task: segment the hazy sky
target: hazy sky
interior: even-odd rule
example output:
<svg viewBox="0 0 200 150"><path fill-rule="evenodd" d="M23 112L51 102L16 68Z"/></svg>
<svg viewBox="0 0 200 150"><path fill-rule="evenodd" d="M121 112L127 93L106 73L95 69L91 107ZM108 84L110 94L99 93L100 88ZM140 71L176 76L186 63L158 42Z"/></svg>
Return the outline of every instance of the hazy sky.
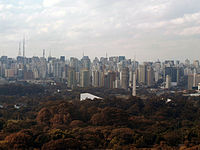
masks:
<svg viewBox="0 0 200 150"><path fill-rule="evenodd" d="M50 49L53 56L65 55L68 59L71 56L81 57L84 51L85 55L89 55L92 59L95 56L101 57L108 53L108 56L119 55L124 55L128 58L134 58L135 54L138 60L142 60L173 59L183 60L187 58L192 59L199 59L200 49L200 0L0 0L0 55L7 55L13 57L18 54L18 44L25 34L26 40L26 55L31 56L35 55L42 56L42 49L45 49L48 56Z"/></svg>

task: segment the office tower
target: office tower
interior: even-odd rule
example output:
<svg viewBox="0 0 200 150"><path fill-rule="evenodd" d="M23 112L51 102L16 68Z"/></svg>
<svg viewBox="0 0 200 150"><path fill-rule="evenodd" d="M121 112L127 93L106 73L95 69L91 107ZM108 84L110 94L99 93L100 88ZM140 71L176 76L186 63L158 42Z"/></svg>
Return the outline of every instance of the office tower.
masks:
<svg viewBox="0 0 200 150"><path fill-rule="evenodd" d="M200 74L197 74L196 73L188 75L188 90L192 90L194 88L192 87L197 87L198 85L199 82L200 84Z"/></svg>
<svg viewBox="0 0 200 150"><path fill-rule="evenodd" d="M171 67L174 66L174 60L165 60L164 64L166 68L167 67Z"/></svg>
<svg viewBox="0 0 200 150"><path fill-rule="evenodd" d="M80 86L83 87L89 87L90 85L90 75L89 70L85 69L82 69L80 73Z"/></svg>
<svg viewBox="0 0 200 150"><path fill-rule="evenodd" d="M197 60L196 59L193 63L193 64L195 68L199 68L199 61Z"/></svg>
<svg viewBox="0 0 200 150"><path fill-rule="evenodd" d="M67 73L67 82L68 80L67 84L68 88L72 88L72 89L76 87L76 75L75 68L73 68L69 67Z"/></svg>
<svg viewBox="0 0 200 150"><path fill-rule="evenodd" d="M153 68L150 66L148 66L147 69L147 84L148 86L152 86L154 83L154 81L155 77L154 79L155 76Z"/></svg>
<svg viewBox="0 0 200 150"><path fill-rule="evenodd" d="M171 78L171 82L179 82L179 77L180 79L179 74L179 68L175 67L165 67L164 70L164 77L165 79L168 74Z"/></svg>
<svg viewBox="0 0 200 150"><path fill-rule="evenodd" d="M109 84L109 88L111 88L111 89L115 87L116 73L117 72L109 71L108 74Z"/></svg>
<svg viewBox="0 0 200 150"><path fill-rule="evenodd" d="M200 83L198 83L198 92L200 92Z"/></svg>
<svg viewBox="0 0 200 150"><path fill-rule="evenodd" d="M33 78L33 72L30 70L27 71L26 69L24 72L24 80L32 80Z"/></svg>
<svg viewBox="0 0 200 150"><path fill-rule="evenodd" d="M159 78L160 80L160 75L158 71L156 71L155 74L155 82L158 82Z"/></svg>
<svg viewBox="0 0 200 150"><path fill-rule="evenodd" d="M115 88L116 73L117 72L109 71L108 72L104 74L104 87L107 88L111 88L111 89Z"/></svg>
<svg viewBox="0 0 200 150"><path fill-rule="evenodd" d="M19 79L23 79L23 70L22 69L18 69L17 72L17 78Z"/></svg>
<svg viewBox="0 0 200 150"><path fill-rule="evenodd" d="M126 59L125 56L119 56L119 62L120 62Z"/></svg>
<svg viewBox="0 0 200 150"><path fill-rule="evenodd" d="M69 63L70 67L74 67L76 72L79 72L80 70L80 66L79 62L80 62L77 58L73 57L70 57L70 62Z"/></svg>
<svg viewBox="0 0 200 150"><path fill-rule="evenodd" d="M54 77L61 78L62 76L62 66L61 62L58 61L54 61L53 64L53 75Z"/></svg>
<svg viewBox="0 0 200 150"><path fill-rule="evenodd" d="M120 80L117 78L116 77L115 84L115 88L120 88Z"/></svg>
<svg viewBox="0 0 200 150"><path fill-rule="evenodd" d="M85 69L90 70L90 64L91 64L90 60L88 56L83 56L83 58L81 60L82 64L82 68Z"/></svg>
<svg viewBox="0 0 200 150"><path fill-rule="evenodd" d="M166 77L166 84L165 88L169 89L171 86L171 78L168 74Z"/></svg>
<svg viewBox="0 0 200 150"><path fill-rule="evenodd" d="M161 62L159 60L155 62L154 65L155 71L160 72L161 68Z"/></svg>
<svg viewBox="0 0 200 150"><path fill-rule="evenodd" d="M185 76L193 74L193 72L191 68L186 68L183 70L184 72L183 76L184 74Z"/></svg>
<svg viewBox="0 0 200 150"><path fill-rule="evenodd" d="M144 64L145 65L139 65L138 72L138 79L139 83L146 84L147 68L148 67Z"/></svg>
<svg viewBox="0 0 200 150"><path fill-rule="evenodd" d="M194 74L193 79L193 87L197 86L196 85L196 79L197 73L196 75L196 70L194 68L194 71L193 76Z"/></svg>
<svg viewBox="0 0 200 150"><path fill-rule="evenodd" d="M39 72L39 77L43 79L45 79L47 76L47 70L48 70L46 61L47 60L43 57L39 59L39 64L37 64L37 68Z"/></svg>
<svg viewBox="0 0 200 150"><path fill-rule="evenodd" d="M195 84L194 80L194 76L195 75L191 74L189 75L188 76L188 81L187 86L188 90L192 90L193 86L194 88L194 82Z"/></svg>
<svg viewBox="0 0 200 150"><path fill-rule="evenodd" d="M100 75L99 71L96 70L92 72L92 86L95 87L99 87L100 85L100 81L99 83L100 79L99 81Z"/></svg>
<svg viewBox="0 0 200 150"><path fill-rule="evenodd" d="M186 59L185 62L185 66L189 67L190 66L190 62L189 59Z"/></svg>
<svg viewBox="0 0 200 150"><path fill-rule="evenodd" d="M43 49L43 58L45 58L45 49Z"/></svg>
<svg viewBox="0 0 200 150"><path fill-rule="evenodd" d="M25 38L23 38L23 56L25 59Z"/></svg>
<svg viewBox="0 0 200 150"><path fill-rule="evenodd" d="M52 77L53 75L53 66L52 62L49 62L47 65L47 72L49 77Z"/></svg>
<svg viewBox="0 0 200 150"><path fill-rule="evenodd" d="M18 56L21 56L21 42L19 42L19 49Z"/></svg>
<svg viewBox="0 0 200 150"><path fill-rule="evenodd" d="M99 87L104 87L104 76L105 76L103 71L99 71Z"/></svg>
<svg viewBox="0 0 200 150"><path fill-rule="evenodd" d="M8 78L14 78L16 76L17 72L16 71L18 70L14 69L5 69L5 77Z"/></svg>
<svg viewBox="0 0 200 150"><path fill-rule="evenodd" d="M63 62L62 65L62 79L67 79L68 74L68 70L69 66ZM72 68L73 68L73 67L72 66Z"/></svg>
<svg viewBox="0 0 200 150"><path fill-rule="evenodd" d="M60 61L65 62L65 56L60 56Z"/></svg>
<svg viewBox="0 0 200 150"><path fill-rule="evenodd" d="M133 83L132 96L136 96L136 73L134 71L133 76Z"/></svg>
<svg viewBox="0 0 200 150"><path fill-rule="evenodd" d="M108 73L105 73L104 76L104 86L105 88L109 88L110 87L110 83L108 75Z"/></svg>
<svg viewBox="0 0 200 150"><path fill-rule="evenodd" d="M76 83L79 84L80 84L80 72L76 72Z"/></svg>
<svg viewBox="0 0 200 150"><path fill-rule="evenodd" d="M180 61L178 60L176 60L176 67L179 67Z"/></svg>
<svg viewBox="0 0 200 150"><path fill-rule="evenodd" d="M34 79L38 79L39 77L39 72L37 68L34 68L33 71L33 77Z"/></svg>
<svg viewBox="0 0 200 150"><path fill-rule="evenodd" d="M128 90L129 80L129 71L128 67L122 68L122 71L120 72L120 76L121 88L126 89L124 90Z"/></svg>

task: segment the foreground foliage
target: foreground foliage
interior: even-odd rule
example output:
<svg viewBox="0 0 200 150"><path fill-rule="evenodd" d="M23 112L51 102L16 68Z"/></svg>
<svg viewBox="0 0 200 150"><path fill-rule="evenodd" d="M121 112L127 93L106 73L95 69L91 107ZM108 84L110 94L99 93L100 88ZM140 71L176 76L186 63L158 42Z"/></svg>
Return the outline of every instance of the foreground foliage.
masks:
<svg viewBox="0 0 200 150"><path fill-rule="evenodd" d="M200 103L199 98L192 99L187 97L183 97L178 94L173 95L165 95L161 97L152 96L145 100L134 97L130 97L127 99L118 99L114 97L108 97L103 100L96 100L92 101L88 100L80 102L79 100L72 99L71 101L67 100L60 100L60 97L54 96L54 100L48 100L47 96L25 97L15 97L4 96L3 101L9 100L9 104L6 108L0 109L0 127L1 131L0 136L0 149L39 149L48 150L77 149L137 149L141 148L168 149L179 149L194 148L198 149L200 144ZM11 104L17 101L26 102L26 106L22 107L18 110L11 107ZM172 101L167 103L166 101L168 97L173 97Z"/></svg>

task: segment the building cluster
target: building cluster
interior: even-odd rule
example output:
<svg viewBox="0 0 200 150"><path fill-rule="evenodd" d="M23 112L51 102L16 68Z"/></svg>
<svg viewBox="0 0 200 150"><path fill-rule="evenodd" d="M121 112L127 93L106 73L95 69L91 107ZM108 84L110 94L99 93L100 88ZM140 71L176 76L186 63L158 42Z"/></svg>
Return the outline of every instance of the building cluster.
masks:
<svg viewBox="0 0 200 150"><path fill-rule="evenodd" d="M0 61L0 76L8 81L33 80L35 81L40 80L49 80L49 79L66 83L68 88L83 87L94 87L117 88L121 88L127 90L133 89L133 95L136 95L136 86L152 87L158 84L168 89L175 86L179 86L179 84L183 79L187 78L187 88L191 89L199 86L200 80L200 72L199 61L195 60L192 64L188 59L183 64L178 61L171 60L162 62L158 61L154 62L148 62L140 63L135 60L127 59L123 56L109 57L101 57L100 59L96 57L92 62L88 56L84 56L80 59L72 57L68 60L66 60L64 55L59 58L51 57L45 58L43 54L43 57L37 57L27 58L23 56L19 56L15 59L16 58L9 58L6 56L1 56Z"/></svg>

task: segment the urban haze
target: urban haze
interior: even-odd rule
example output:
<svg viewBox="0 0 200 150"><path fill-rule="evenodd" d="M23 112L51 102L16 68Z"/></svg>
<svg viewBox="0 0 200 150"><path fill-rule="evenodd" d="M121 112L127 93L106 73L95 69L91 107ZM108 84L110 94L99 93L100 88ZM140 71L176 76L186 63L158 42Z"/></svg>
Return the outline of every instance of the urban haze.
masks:
<svg viewBox="0 0 200 150"><path fill-rule="evenodd" d="M62 55L70 57L71 56L81 58L83 52L93 59L97 56L101 57L106 55L111 56L118 56L123 55L130 59L135 57L140 61L155 61L159 58L160 60L171 59L182 60L189 59L194 60L198 59L197 53L200 47L199 43L200 25L199 21L200 17L200 5L198 0L183 0L179 1L173 0L117 0L96 0L92 1L84 0L79 0L75 1L69 0L21 0L19 1L9 0L7 1L0 1L0 49L1 55L7 55L14 58L18 53L17 50L19 41L25 36L27 45L26 46L27 51L25 56L42 56L41 50L46 49L48 55L51 51L52 55L58 57Z"/></svg>

